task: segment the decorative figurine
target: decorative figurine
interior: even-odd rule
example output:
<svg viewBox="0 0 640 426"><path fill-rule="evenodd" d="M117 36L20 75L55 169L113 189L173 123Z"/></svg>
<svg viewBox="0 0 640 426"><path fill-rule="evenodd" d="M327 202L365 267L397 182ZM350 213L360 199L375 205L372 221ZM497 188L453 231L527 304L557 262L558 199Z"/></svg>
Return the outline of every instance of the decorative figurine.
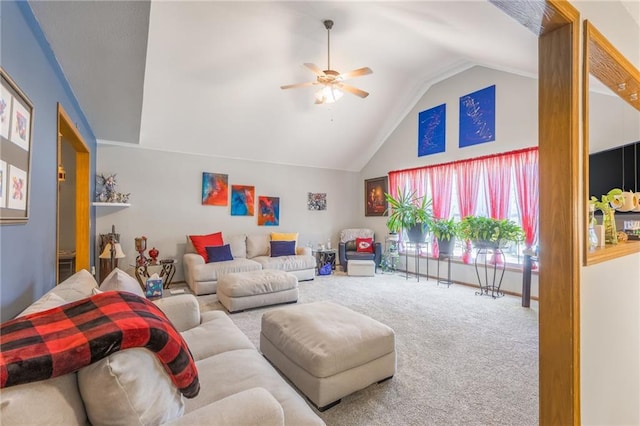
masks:
<svg viewBox="0 0 640 426"><path fill-rule="evenodd" d="M143 266L147 263L147 259L144 254L147 247L147 238L144 236L141 237L137 237L133 240L135 240L135 247L139 254L136 258L136 266Z"/></svg>
<svg viewBox="0 0 640 426"><path fill-rule="evenodd" d="M116 174L106 176L102 174L96 176L97 186L102 189L97 193L97 201L101 202L118 203L127 203L130 195L130 193L122 193L116 192L115 188L117 183L115 178Z"/></svg>
<svg viewBox="0 0 640 426"><path fill-rule="evenodd" d="M157 260L159 253L159 251L154 247L150 250L149 251L149 255L153 264L157 264Z"/></svg>

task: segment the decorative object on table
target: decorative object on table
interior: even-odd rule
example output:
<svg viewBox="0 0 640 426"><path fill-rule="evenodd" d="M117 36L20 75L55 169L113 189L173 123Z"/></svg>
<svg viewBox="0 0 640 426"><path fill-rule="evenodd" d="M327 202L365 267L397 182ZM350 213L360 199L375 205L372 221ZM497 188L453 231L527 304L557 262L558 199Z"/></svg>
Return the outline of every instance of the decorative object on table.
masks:
<svg viewBox="0 0 640 426"><path fill-rule="evenodd" d="M33 104L1 66L0 68L0 142L4 147L0 152L0 224L16 224L25 223L29 220L30 170L31 166L33 115L34 111Z"/></svg>
<svg viewBox="0 0 640 426"><path fill-rule="evenodd" d="M617 207L615 207L617 211L622 212L627 212L634 211L638 207L639 201L635 193L628 191L624 191L617 200L613 204Z"/></svg>
<svg viewBox="0 0 640 426"><path fill-rule="evenodd" d="M116 191L117 182L116 179L116 174L108 175L100 174L96 176L97 195L96 199L100 202L115 203L126 203L129 201L130 193L120 193Z"/></svg>
<svg viewBox="0 0 640 426"><path fill-rule="evenodd" d="M592 250L596 249L599 245L599 240L596 231L597 221L595 217L595 205L591 203L589 205L589 220L588 233L589 249Z"/></svg>
<svg viewBox="0 0 640 426"><path fill-rule="evenodd" d="M279 197L259 196L258 199L258 217L257 221L259 226L279 226L279 203L280 199Z"/></svg>
<svg viewBox="0 0 640 426"><path fill-rule="evenodd" d="M231 203L230 214L233 216L254 216L255 194L255 186L239 185L232 185L231 190Z"/></svg>
<svg viewBox="0 0 640 426"><path fill-rule="evenodd" d="M618 230L617 235L618 242L624 242L628 241L629 238L627 234L623 231L619 231Z"/></svg>
<svg viewBox="0 0 640 426"><path fill-rule="evenodd" d="M386 216L388 207L385 195L388 190L387 176L384 176L376 178L366 179L364 191L365 197L365 216Z"/></svg>
<svg viewBox="0 0 640 426"><path fill-rule="evenodd" d="M418 197L416 191L410 192L406 189L402 190L398 188L396 198L385 192L385 197L391 210L386 224L390 232L398 232L403 229L406 230L410 242L415 243L420 243L424 242L429 227L433 220L433 216L431 208L432 201L425 196Z"/></svg>
<svg viewBox="0 0 640 426"><path fill-rule="evenodd" d="M600 210L603 214L603 225L605 233L605 243L615 245L618 243L615 220L615 208L619 207L623 205L622 195L623 191L619 188L615 188L610 190L607 194L601 196L599 201L595 196L591 196L589 203L593 205L596 210Z"/></svg>
<svg viewBox="0 0 640 426"><path fill-rule="evenodd" d="M150 251L149 249L149 254L152 263L157 264L157 258L159 254L159 252L154 246Z"/></svg>
<svg viewBox="0 0 640 426"><path fill-rule="evenodd" d="M418 113L418 157L443 152L445 152L446 118L446 103Z"/></svg>
<svg viewBox="0 0 640 426"><path fill-rule="evenodd" d="M162 297L163 291L163 279L159 277L159 276L156 272L146 279L145 284L145 296L148 298L158 297Z"/></svg>
<svg viewBox="0 0 640 426"><path fill-rule="evenodd" d="M323 211L327 209L327 202L326 198L327 194L325 193L314 193L308 192L308 198L307 205L309 210Z"/></svg>
<svg viewBox="0 0 640 426"><path fill-rule="evenodd" d="M112 225L112 229L110 233L106 234L100 234L100 250L101 254L99 255L100 263L100 282L103 282L106 277L114 268L118 267L118 259L126 257L119 242L120 235L115 232L115 225Z"/></svg>
<svg viewBox="0 0 640 426"><path fill-rule="evenodd" d="M147 238L144 236L134 238L136 251L139 253L136 259L136 265L141 266L147 263L147 259L144 254L147 247Z"/></svg>
<svg viewBox="0 0 640 426"><path fill-rule="evenodd" d="M495 130L495 92L496 86L494 85L488 87L466 95L461 97L459 101L459 148L495 141L496 137Z"/></svg>
<svg viewBox="0 0 640 426"><path fill-rule="evenodd" d="M226 174L203 172L202 177L202 205L224 206L228 206L228 175Z"/></svg>

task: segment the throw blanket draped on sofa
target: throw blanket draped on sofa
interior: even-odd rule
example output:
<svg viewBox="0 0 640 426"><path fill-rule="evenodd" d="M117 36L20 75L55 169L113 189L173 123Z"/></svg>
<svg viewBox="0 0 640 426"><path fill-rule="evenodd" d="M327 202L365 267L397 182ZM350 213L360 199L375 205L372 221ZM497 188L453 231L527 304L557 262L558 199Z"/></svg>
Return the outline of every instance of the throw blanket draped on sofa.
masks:
<svg viewBox="0 0 640 426"><path fill-rule="evenodd" d="M172 381L186 398L196 397L200 388L196 367L188 347L182 337L160 309L150 301L130 293L109 291L58 307L11 320L1 324L0 337L0 388L51 378L67 374L106 357L117 351L135 347L144 347L154 352L164 366Z"/></svg>

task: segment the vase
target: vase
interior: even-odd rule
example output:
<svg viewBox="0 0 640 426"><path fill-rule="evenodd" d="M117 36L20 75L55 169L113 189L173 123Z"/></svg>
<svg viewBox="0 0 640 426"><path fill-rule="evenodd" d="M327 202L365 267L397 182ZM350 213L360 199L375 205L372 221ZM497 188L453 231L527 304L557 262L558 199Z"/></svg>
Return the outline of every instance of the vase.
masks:
<svg viewBox="0 0 640 426"><path fill-rule="evenodd" d="M615 210L611 209L603 213L603 224L605 231L605 244L617 244L618 240L617 239L617 234L615 220Z"/></svg>

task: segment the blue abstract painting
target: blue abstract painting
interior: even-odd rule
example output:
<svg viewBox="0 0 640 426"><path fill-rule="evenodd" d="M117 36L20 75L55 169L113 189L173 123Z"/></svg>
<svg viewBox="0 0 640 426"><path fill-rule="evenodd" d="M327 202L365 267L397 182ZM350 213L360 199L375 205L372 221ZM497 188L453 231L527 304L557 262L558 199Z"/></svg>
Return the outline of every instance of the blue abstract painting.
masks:
<svg viewBox="0 0 640 426"><path fill-rule="evenodd" d="M460 148L488 142L495 141L496 136L495 131L495 84L488 87L461 97L460 98L460 112L459 145Z"/></svg>
<svg viewBox="0 0 640 426"><path fill-rule="evenodd" d="M418 114L418 157L436 153L445 152L446 116L446 103L427 110L423 111Z"/></svg>

